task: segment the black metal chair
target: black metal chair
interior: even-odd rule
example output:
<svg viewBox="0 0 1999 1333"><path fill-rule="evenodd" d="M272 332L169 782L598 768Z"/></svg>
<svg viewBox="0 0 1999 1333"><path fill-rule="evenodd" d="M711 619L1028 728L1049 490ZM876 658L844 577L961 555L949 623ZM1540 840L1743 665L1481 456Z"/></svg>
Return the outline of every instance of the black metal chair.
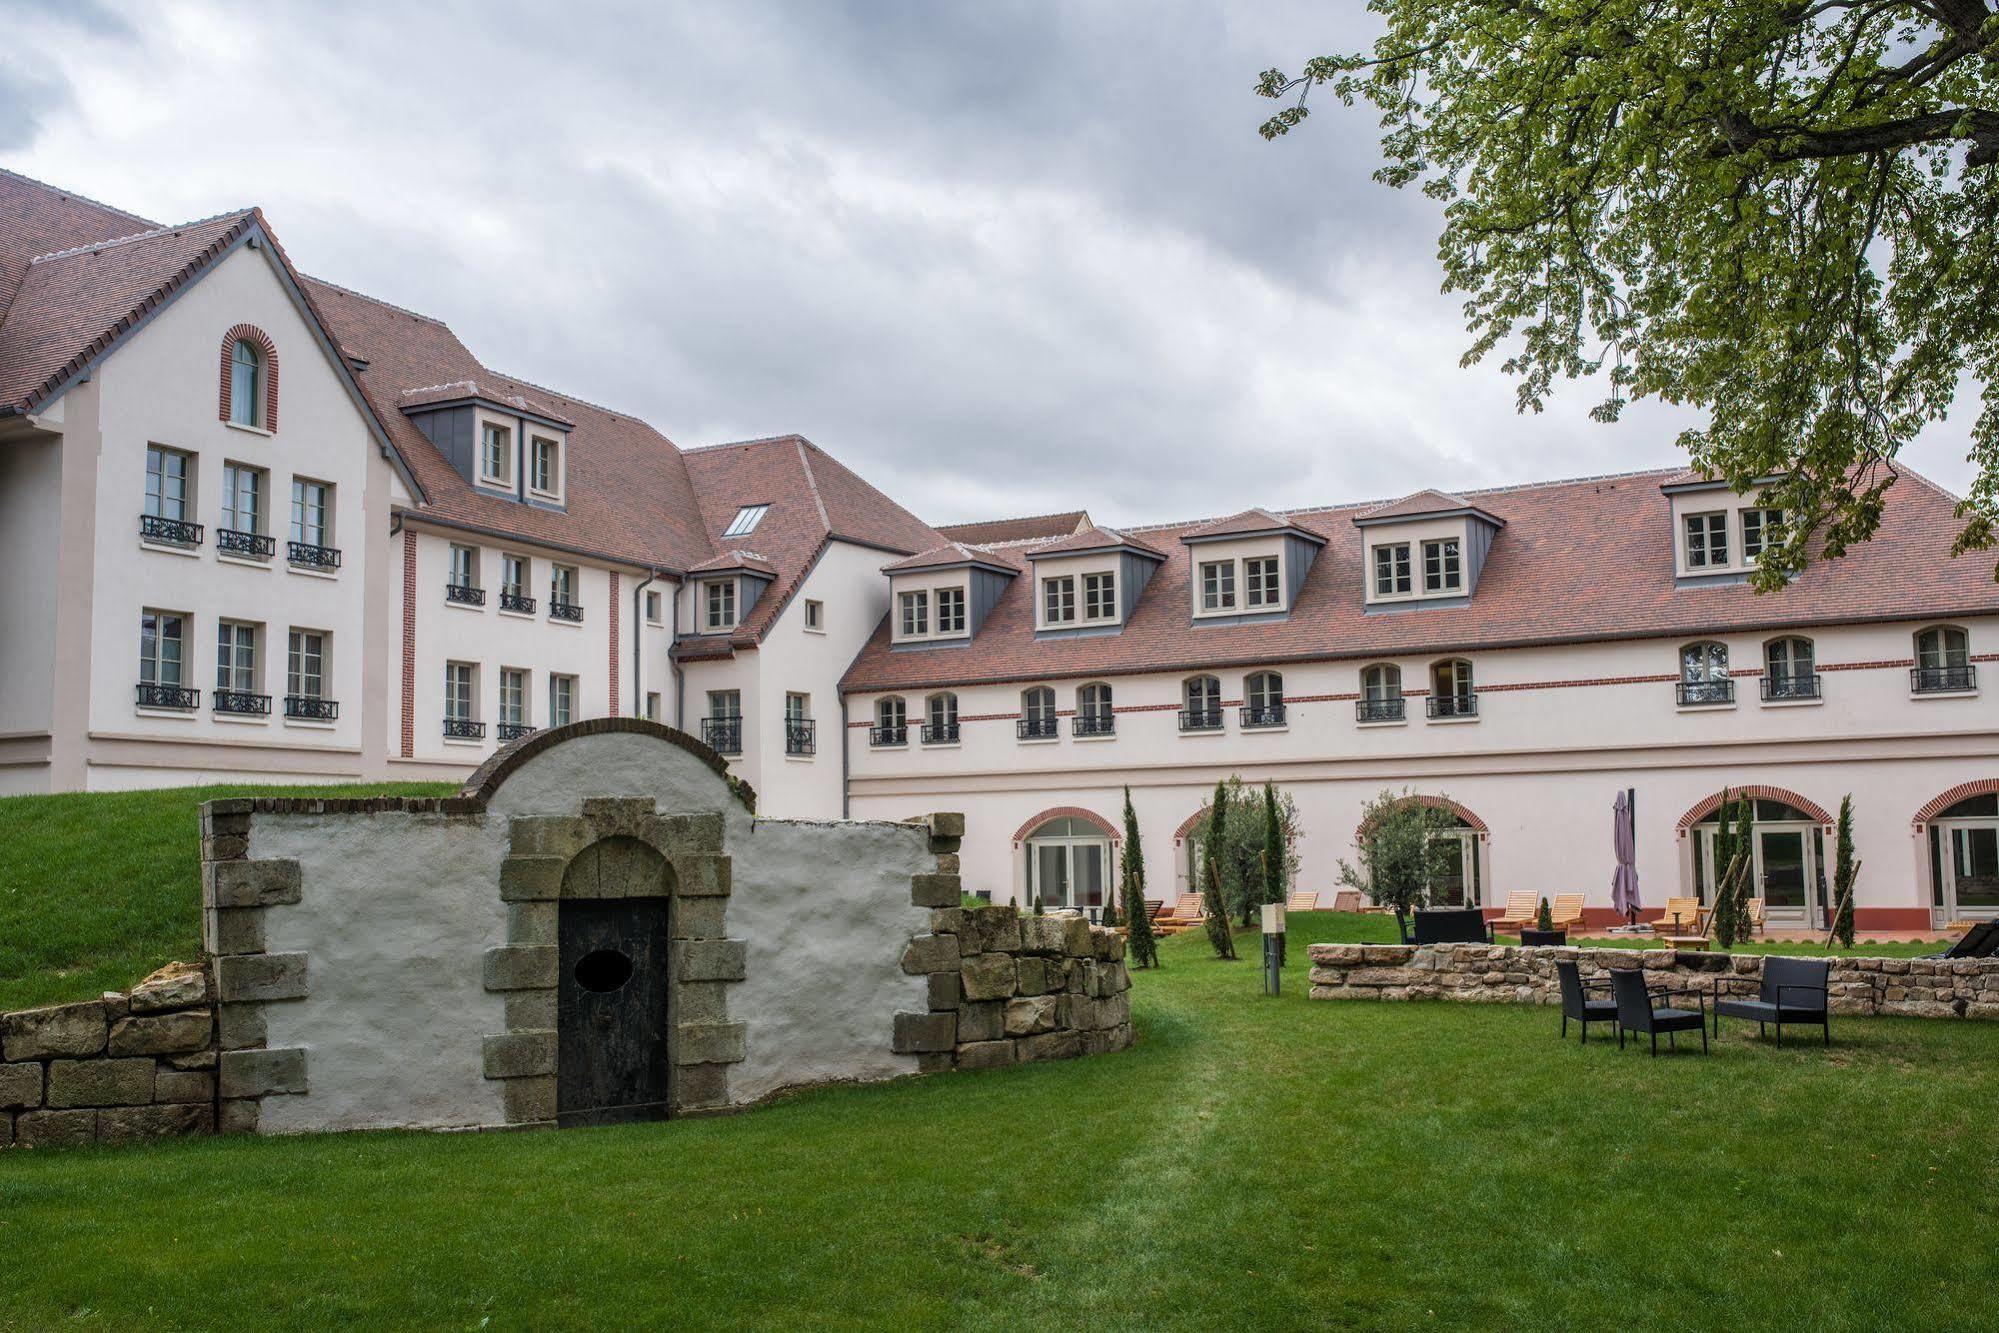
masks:
<svg viewBox="0 0 1999 1333"><path fill-rule="evenodd" d="M1403 943L1415 945L1450 943L1493 943L1493 931L1479 908L1450 908L1446 909L1418 909L1413 914L1413 921L1406 924L1398 922Z"/></svg>
<svg viewBox="0 0 1999 1333"><path fill-rule="evenodd" d="M1562 1013L1561 1035L1565 1040L1568 1021L1573 1019L1580 1024L1583 1044L1587 1043L1587 1029L1591 1022L1616 1022L1617 1010L1615 1000L1608 998L1590 998L1590 990L1608 989L1611 984L1607 978L1585 980L1581 977L1578 964L1572 961L1556 961Z"/></svg>
<svg viewBox="0 0 1999 1333"><path fill-rule="evenodd" d="M1661 996L1687 995L1697 999L1697 1011L1656 1005L1641 970L1619 969L1611 972L1621 1050L1626 1031L1650 1034L1653 1056L1657 1055L1657 1036L1663 1032L1669 1036L1669 1047L1675 1049L1677 1031L1700 1031L1704 1054L1708 1052L1706 994L1695 988L1675 988L1660 992Z"/></svg>
<svg viewBox="0 0 1999 1333"><path fill-rule="evenodd" d="M1937 959L1982 958L1992 956L1999 948L1999 921L1982 921L1976 923L1948 949L1930 956Z"/></svg>
<svg viewBox="0 0 1999 1333"><path fill-rule="evenodd" d="M1772 956L1764 959L1757 998L1717 998L1714 1009L1715 1032L1718 1036L1720 1016L1757 1020L1760 1035L1767 1033L1767 1025L1774 1023L1777 1029L1777 1044L1781 1046L1784 1023L1815 1023L1821 1026L1825 1045L1829 1046L1829 960Z"/></svg>

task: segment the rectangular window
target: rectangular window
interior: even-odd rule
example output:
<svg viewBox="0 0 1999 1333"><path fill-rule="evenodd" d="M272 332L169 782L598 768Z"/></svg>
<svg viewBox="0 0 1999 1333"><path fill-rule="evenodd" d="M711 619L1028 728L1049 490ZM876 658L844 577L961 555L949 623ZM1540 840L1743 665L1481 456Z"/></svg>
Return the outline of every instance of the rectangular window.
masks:
<svg viewBox="0 0 1999 1333"><path fill-rule="evenodd" d="M708 695L710 718L717 721L739 719L741 715L740 690L725 690L723 691L710 691Z"/></svg>
<svg viewBox="0 0 1999 1333"><path fill-rule="evenodd" d="M899 595L900 631L903 638L920 637L928 634L928 594L923 592L904 592Z"/></svg>
<svg viewBox="0 0 1999 1333"><path fill-rule="evenodd" d="M525 723L525 699L528 687L527 672L512 668L502 668L499 674L499 709L496 720L503 726L518 726Z"/></svg>
<svg viewBox="0 0 1999 1333"><path fill-rule="evenodd" d="M453 544L450 549L450 582L453 587L478 588L478 553L476 548Z"/></svg>
<svg viewBox="0 0 1999 1333"><path fill-rule="evenodd" d="M1250 558L1243 563L1247 605L1252 608L1274 609L1282 604L1279 580L1279 561L1277 557Z"/></svg>
<svg viewBox="0 0 1999 1333"><path fill-rule="evenodd" d="M823 602L808 598L804 603L804 628L809 631L823 631L824 627Z"/></svg>
<svg viewBox="0 0 1999 1333"><path fill-rule="evenodd" d="M1086 574L1083 577L1084 618L1091 621L1116 618L1117 610L1116 575L1110 572Z"/></svg>
<svg viewBox="0 0 1999 1333"><path fill-rule="evenodd" d="M1778 539L1775 531L1782 523L1782 510L1752 506L1741 511L1743 561L1750 564L1758 560L1763 550Z"/></svg>
<svg viewBox="0 0 1999 1333"><path fill-rule="evenodd" d="M755 504L741 507L723 533L724 538L742 537L754 531L771 506L767 504Z"/></svg>
<svg viewBox="0 0 1999 1333"><path fill-rule="evenodd" d="M548 724L553 727L565 726L575 720L575 709L577 694L577 678L572 675L552 674L549 679L549 692Z"/></svg>
<svg viewBox="0 0 1999 1333"><path fill-rule="evenodd" d="M962 634L966 627L966 594L963 588L941 588L936 590L937 609L937 633L942 634Z"/></svg>
<svg viewBox="0 0 1999 1333"><path fill-rule="evenodd" d="M1203 562L1200 567L1201 604L1204 611L1223 611L1236 609L1235 569L1233 561Z"/></svg>
<svg viewBox="0 0 1999 1333"><path fill-rule="evenodd" d="M659 722L661 715L661 695L657 692L647 692L645 698L645 718L650 721Z"/></svg>
<svg viewBox="0 0 1999 1333"><path fill-rule="evenodd" d="M657 591L647 590L645 597L645 616L648 624L654 626L662 625L662 595Z"/></svg>
<svg viewBox="0 0 1999 1333"><path fill-rule="evenodd" d="M286 686L287 695L302 699L324 699L324 679L327 636L321 631L292 629L289 634Z"/></svg>
<svg viewBox="0 0 1999 1333"><path fill-rule="evenodd" d="M1729 564L1727 529L1729 519L1725 512L1708 513L1685 516L1686 550L1686 566L1690 569L1724 567Z"/></svg>
<svg viewBox="0 0 1999 1333"><path fill-rule="evenodd" d="M576 606L576 594L577 572L576 567L564 565L551 565L551 604L557 606Z"/></svg>
<svg viewBox="0 0 1999 1333"><path fill-rule="evenodd" d="M218 623L216 671L216 686L218 690L245 693L257 693L257 627L249 623L222 621Z"/></svg>
<svg viewBox="0 0 1999 1333"><path fill-rule="evenodd" d="M502 554L502 592L515 597L527 595L527 590L531 583L531 558L509 554Z"/></svg>
<svg viewBox="0 0 1999 1333"><path fill-rule="evenodd" d="M1462 577L1459 539L1423 542L1423 553L1426 592L1451 591L1462 587Z"/></svg>
<svg viewBox="0 0 1999 1333"><path fill-rule="evenodd" d="M560 497L562 488L561 481L559 444L554 439L536 436L531 439L529 489L539 495L548 498Z"/></svg>
<svg viewBox="0 0 1999 1333"><path fill-rule="evenodd" d="M445 669L445 718L452 721L473 721L475 716L476 682L476 665L462 662L447 662Z"/></svg>
<svg viewBox="0 0 1999 1333"><path fill-rule="evenodd" d="M262 470L228 462L224 467L223 486L222 527L233 531L254 534L262 533L263 514L264 474Z"/></svg>
<svg viewBox="0 0 1999 1333"><path fill-rule="evenodd" d="M144 513L148 516L177 521L188 521L191 517L191 459L188 454L154 445L148 447Z"/></svg>
<svg viewBox="0 0 1999 1333"><path fill-rule="evenodd" d="M709 581L705 586L706 628L712 631L732 628L736 622L736 587L733 580Z"/></svg>
<svg viewBox="0 0 1999 1333"><path fill-rule="evenodd" d="M331 547L331 523L333 487L329 484L302 478L293 478L292 489L291 541L318 547Z"/></svg>
<svg viewBox="0 0 1999 1333"><path fill-rule="evenodd" d="M810 714L809 695L798 693L787 693L785 700L785 714L787 722L797 722L809 720Z"/></svg>
<svg viewBox="0 0 1999 1333"><path fill-rule="evenodd" d="M1409 543L1395 543L1374 547L1374 566L1375 592L1377 596L1391 596L1407 594L1413 591L1411 548Z"/></svg>
<svg viewBox="0 0 1999 1333"><path fill-rule="evenodd" d="M186 617L180 614L147 609L142 614L140 657L140 680L144 684L179 687L186 682L184 643L187 624Z"/></svg>
<svg viewBox="0 0 1999 1333"><path fill-rule="evenodd" d="M1043 623L1052 625L1073 622L1076 617L1076 590L1074 576L1047 579L1043 580Z"/></svg>
<svg viewBox="0 0 1999 1333"><path fill-rule="evenodd" d="M512 467L511 432L508 428L491 423L482 423L480 466L480 480L494 485L511 487L512 483Z"/></svg>

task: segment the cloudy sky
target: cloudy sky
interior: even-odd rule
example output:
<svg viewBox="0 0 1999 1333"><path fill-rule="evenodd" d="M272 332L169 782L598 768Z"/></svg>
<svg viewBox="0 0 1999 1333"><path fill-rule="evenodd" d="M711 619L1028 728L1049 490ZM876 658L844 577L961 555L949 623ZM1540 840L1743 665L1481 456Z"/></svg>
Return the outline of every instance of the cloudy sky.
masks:
<svg viewBox="0 0 1999 1333"><path fill-rule="evenodd" d="M1358 2L919 3L747 0L649 5L641 15L583 4L100 4L93 0L0 0L0 164L160 220L178 221L259 203L304 271L446 320L489 366L641 415L684 447L795 430L808 435L934 522L1086 506L1103 521L1138 522L1673 464L1677 417L1642 407L1614 427L1589 422L1590 389L1576 385L1539 417L1515 414L1511 385L1495 367L1459 368L1465 337L1455 301L1439 293L1434 205L1371 182L1379 154L1372 117L1325 102L1301 134L1267 145L1254 132L1271 105L1249 92L1258 70L1370 42L1374 27ZM1964 429L1943 426L1918 443L1908 461L1958 490L1969 481Z"/></svg>

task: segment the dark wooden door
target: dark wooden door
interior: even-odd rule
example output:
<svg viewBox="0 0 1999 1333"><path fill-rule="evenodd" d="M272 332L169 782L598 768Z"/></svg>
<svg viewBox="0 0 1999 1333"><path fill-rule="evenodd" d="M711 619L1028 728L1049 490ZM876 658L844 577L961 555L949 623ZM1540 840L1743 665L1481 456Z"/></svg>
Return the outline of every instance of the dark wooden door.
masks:
<svg viewBox="0 0 1999 1333"><path fill-rule="evenodd" d="M664 897L603 900L563 900L559 906L558 1051L558 1123L565 1126L664 1118L669 1111L668 1056L668 907Z"/></svg>

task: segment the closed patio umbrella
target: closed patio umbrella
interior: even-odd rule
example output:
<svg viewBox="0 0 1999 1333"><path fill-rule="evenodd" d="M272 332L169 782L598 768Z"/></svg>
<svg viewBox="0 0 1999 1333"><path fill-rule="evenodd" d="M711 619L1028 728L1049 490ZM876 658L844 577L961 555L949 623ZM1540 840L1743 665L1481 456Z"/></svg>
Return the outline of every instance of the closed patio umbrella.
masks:
<svg viewBox="0 0 1999 1333"><path fill-rule="evenodd" d="M1613 846L1617 864L1612 877L1612 901L1614 908L1630 922L1634 922L1640 907L1638 880L1635 864L1635 812L1628 792L1619 791L1613 809Z"/></svg>

